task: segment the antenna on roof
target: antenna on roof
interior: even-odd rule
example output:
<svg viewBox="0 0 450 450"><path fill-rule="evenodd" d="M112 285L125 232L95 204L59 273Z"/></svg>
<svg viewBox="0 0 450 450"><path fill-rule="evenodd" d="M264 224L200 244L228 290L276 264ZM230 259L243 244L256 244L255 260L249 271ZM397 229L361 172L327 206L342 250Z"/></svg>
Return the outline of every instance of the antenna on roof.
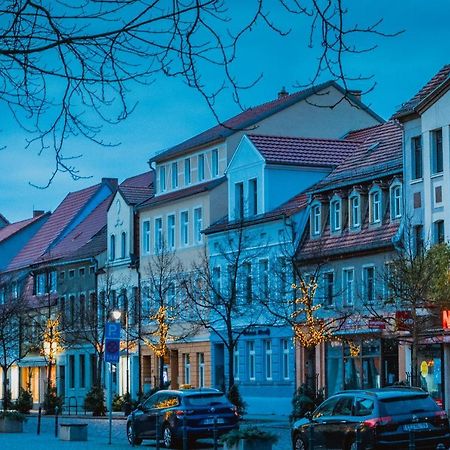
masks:
<svg viewBox="0 0 450 450"><path fill-rule="evenodd" d="M285 97L289 95L289 91L288 93L285 87L286 86L283 86L281 90L278 93L278 99L284 98Z"/></svg>

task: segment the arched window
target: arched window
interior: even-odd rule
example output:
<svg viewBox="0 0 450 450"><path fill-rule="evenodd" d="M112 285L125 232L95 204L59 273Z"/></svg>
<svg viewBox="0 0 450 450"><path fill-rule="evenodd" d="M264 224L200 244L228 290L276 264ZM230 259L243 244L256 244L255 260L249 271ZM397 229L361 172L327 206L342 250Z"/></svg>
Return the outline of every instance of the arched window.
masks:
<svg viewBox="0 0 450 450"><path fill-rule="evenodd" d="M127 233L123 232L121 234L121 258L124 259L126 254L126 234Z"/></svg>
<svg viewBox="0 0 450 450"><path fill-rule="evenodd" d="M321 203L317 203L312 205L311 210L311 214L310 218L311 224L311 235L316 236L320 235L321 227Z"/></svg>
<svg viewBox="0 0 450 450"><path fill-rule="evenodd" d="M371 191L369 195L369 217L370 223L374 224L377 223L381 223L382 209L382 194L380 188L376 185Z"/></svg>
<svg viewBox="0 0 450 450"><path fill-rule="evenodd" d="M115 247L116 245L115 240L115 236L113 233L110 237L110 259L111 261L115 260Z"/></svg>
<svg viewBox="0 0 450 450"><path fill-rule="evenodd" d="M350 227L352 228L356 228L360 227L361 223L361 206L360 197L359 193L355 192L350 196L349 201L349 209Z"/></svg>
<svg viewBox="0 0 450 450"><path fill-rule="evenodd" d="M340 197L336 196L331 200L330 207L330 220L331 228L332 232L336 232L341 230L342 228L342 201Z"/></svg>
<svg viewBox="0 0 450 450"><path fill-rule="evenodd" d="M390 201L391 219L396 219L401 218L402 214L403 205L402 192L402 186L400 182L396 181L391 185L390 190Z"/></svg>

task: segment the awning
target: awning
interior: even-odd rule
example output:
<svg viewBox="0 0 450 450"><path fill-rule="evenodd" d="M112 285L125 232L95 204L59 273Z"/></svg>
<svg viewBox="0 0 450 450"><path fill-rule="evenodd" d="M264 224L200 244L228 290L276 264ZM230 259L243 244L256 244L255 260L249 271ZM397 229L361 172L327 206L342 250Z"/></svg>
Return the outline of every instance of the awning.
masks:
<svg viewBox="0 0 450 450"><path fill-rule="evenodd" d="M47 362L43 356L38 356L36 357L26 357L20 360L17 364L20 367L43 367L47 366Z"/></svg>

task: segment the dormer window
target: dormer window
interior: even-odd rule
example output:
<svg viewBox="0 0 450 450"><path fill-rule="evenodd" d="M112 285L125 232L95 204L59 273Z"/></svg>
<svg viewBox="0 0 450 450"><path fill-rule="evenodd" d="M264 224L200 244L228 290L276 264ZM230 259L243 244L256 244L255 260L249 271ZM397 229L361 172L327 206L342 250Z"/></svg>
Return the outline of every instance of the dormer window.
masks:
<svg viewBox="0 0 450 450"><path fill-rule="evenodd" d="M321 207L320 203L312 206L311 211L311 235L316 236L320 235L321 225Z"/></svg>
<svg viewBox="0 0 450 450"><path fill-rule="evenodd" d="M159 169L159 184L160 192L164 192L166 189L166 170L165 166L161 166Z"/></svg>
<svg viewBox="0 0 450 450"><path fill-rule="evenodd" d="M341 200L342 199L339 198L332 200L330 206L330 216L331 228L333 232L340 231L341 229L341 210L342 212L341 204Z"/></svg>
<svg viewBox="0 0 450 450"><path fill-rule="evenodd" d="M369 211L370 223L374 224L382 222L381 221L382 210L381 205L381 191L377 186L369 195L369 206L370 210Z"/></svg>
<svg viewBox="0 0 450 450"><path fill-rule="evenodd" d="M212 177L217 177L219 173L219 158L218 149L214 149L212 150L211 161Z"/></svg>
<svg viewBox="0 0 450 450"><path fill-rule="evenodd" d="M258 202L257 193L258 195L257 188L257 180L258 179L254 178L250 180L249 181L248 203L249 209L249 214L250 216L254 216L258 214Z"/></svg>
<svg viewBox="0 0 450 450"><path fill-rule="evenodd" d="M352 228L356 228L360 227L361 223L361 216L360 199L360 195L356 193L351 196L349 200L350 206L350 227Z"/></svg>
<svg viewBox="0 0 450 450"><path fill-rule="evenodd" d="M179 163L176 162L172 163L172 171L171 175L172 183L172 189L176 189L178 186L178 164Z"/></svg>
<svg viewBox="0 0 450 450"><path fill-rule="evenodd" d="M390 189L391 213L391 219L396 219L401 218L402 214L402 186L399 181L392 185Z"/></svg>

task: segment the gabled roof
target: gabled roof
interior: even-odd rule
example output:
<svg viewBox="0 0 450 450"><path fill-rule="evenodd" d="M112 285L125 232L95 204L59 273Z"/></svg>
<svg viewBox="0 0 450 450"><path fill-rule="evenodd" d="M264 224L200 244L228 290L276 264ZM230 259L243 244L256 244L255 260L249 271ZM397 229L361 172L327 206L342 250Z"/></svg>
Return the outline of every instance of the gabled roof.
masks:
<svg viewBox="0 0 450 450"><path fill-rule="evenodd" d="M144 173L127 179L122 182L119 187L119 190L128 205L136 205L143 202L153 196L154 192L153 186L154 176L154 171L149 171Z"/></svg>
<svg viewBox="0 0 450 450"><path fill-rule="evenodd" d="M420 106L425 103L439 91L443 85L448 83L450 80L450 64L446 65L427 83L408 101L402 105L400 109L394 114L393 118L401 118L416 113Z"/></svg>
<svg viewBox="0 0 450 450"><path fill-rule="evenodd" d="M57 240L57 239L66 228L82 210L98 191L103 184L98 184L73 193L69 193L56 209L49 219L29 242L24 247L8 266L7 270L13 270L24 267L33 263L46 252L50 245Z"/></svg>
<svg viewBox="0 0 450 450"><path fill-rule="evenodd" d="M70 254L70 258L73 260L76 260L88 258L95 257L106 251L107 245L107 226L105 225L82 246L77 250ZM69 257L69 256L65 258L66 261Z"/></svg>
<svg viewBox="0 0 450 450"><path fill-rule="evenodd" d="M53 247L51 245L44 254L39 258L37 262L42 262L62 258L70 257L82 247L86 245L96 234L106 226L107 220L107 210L113 198L114 194L112 194L99 205L77 226L66 236ZM103 245L104 248L99 252L106 250L106 237ZM94 254L90 256L96 256Z"/></svg>
<svg viewBox="0 0 450 450"><path fill-rule="evenodd" d="M30 225L35 223L40 220L47 219L50 215L49 211L45 214L10 224L0 229L0 243L4 241L24 229Z"/></svg>
<svg viewBox="0 0 450 450"><path fill-rule="evenodd" d="M345 95L358 107L365 111L381 123L384 120L358 99L347 92L339 85L333 81L329 81L276 99L248 109L218 125L214 126L203 132L193 137L158 154L149 160L152 162L163 162L169 159L182 154L187 150L221 141L239 131L248 130L259 122L321 91L326 88L333 87Z"/></svg>
<svg viewBox="0 0 450 450"><path fill-rule="evenodd" d="M383 175L387 175L391 173L401 173L402 169L402 126L396 122L391 120L386 123L350 132L345 139L358 144L351 156L338 166L325 178L314 187L315 192L325 191L350 184L354 184Z"/></svg>
<svg viewBox="0 0 450 450"><path fill-rule="evenodd" d="M226 181L226 177L222 177L212 180L183 189L173 191L166 194L155 196L149 199L138 205L139 209L150 206L153 207L166 203L205 192L213 189Z"/></svg>
<svg viewBox="0 0 450 450"><path fill-rule="evenodd" d="M325 139L271 136L255 135L246 135L260 153L268 164L296 165L303 166L334 167L339 164L355 152L358 145L357 142L332 139Z"/></svg>
<svg viewBox="0 0 450 450"><path fill-rule="evenodd" d="M229 221L228 216L222 218L203 231L207 235L239 228L240 227L245 226L245 227L280 219L285 217L289 217L306 208L308 201L308 197L306 193L300 193L273 210L263 214L244 219L244 221L239 220Z"/></svg>

